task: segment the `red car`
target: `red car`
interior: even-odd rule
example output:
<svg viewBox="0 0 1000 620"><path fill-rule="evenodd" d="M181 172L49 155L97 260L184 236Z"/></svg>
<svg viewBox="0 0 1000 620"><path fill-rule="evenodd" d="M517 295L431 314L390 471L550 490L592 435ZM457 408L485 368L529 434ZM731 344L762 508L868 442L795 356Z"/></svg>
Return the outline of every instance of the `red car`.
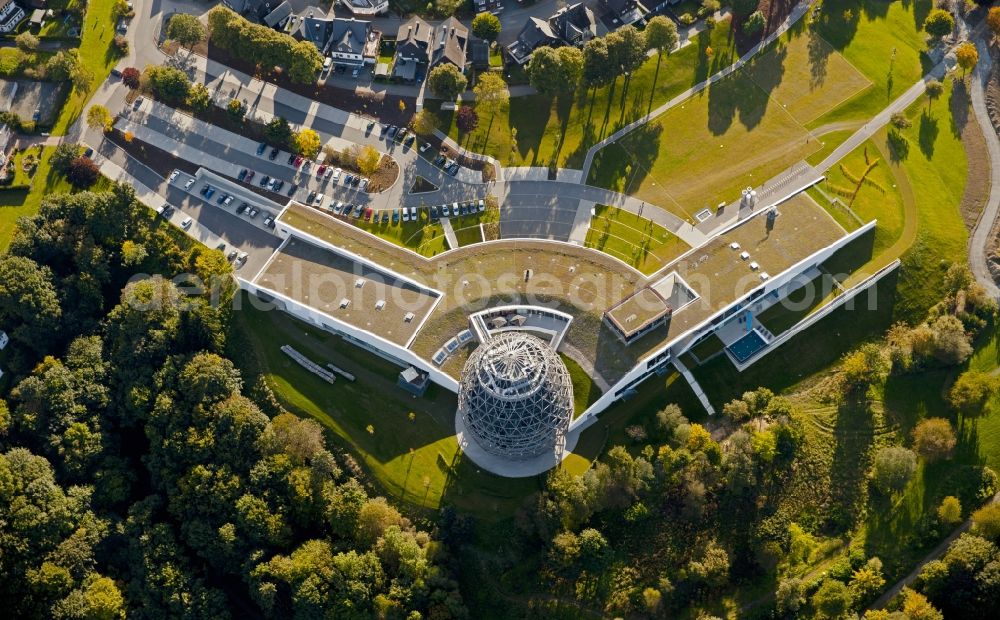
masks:
<svg viewBox="0 0 1000 620"><path fill-rule="evenodd" d="M296 156L293 163L293 166L297 168L302 164L303 158L300 156Z"/></svg>
<svg viewBox="0 0 1000 620"><path fill-rule="evenodd" d="M367 208L365 211L364 216L364 220L366 221L370 221L373 212L372 208Z"/></svg>
<svg viewBox="0 0 1000 620"><path fill-rule="evenodd" d="M255 173L253 170L250 170L244 180L246 183L250 183L254 177Z"/></svg>
<svg viewBox="0 0 1000 620"><path fill-rule="evenodd" d="M327 167L326 165L320 165L317 169L317 176L322 176L325 171Z"/></svg>

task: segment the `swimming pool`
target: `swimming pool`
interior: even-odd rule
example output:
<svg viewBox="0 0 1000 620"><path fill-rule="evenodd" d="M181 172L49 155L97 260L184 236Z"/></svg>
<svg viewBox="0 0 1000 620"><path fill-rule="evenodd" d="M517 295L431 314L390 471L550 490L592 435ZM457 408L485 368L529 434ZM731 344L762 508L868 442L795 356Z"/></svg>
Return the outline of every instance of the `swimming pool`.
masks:
<svg viewBox="0 0 1000 620"><path fill-rule="evenodd" d="M728 346L727 350L741 363L745 362L766 346L767 344L763 337L755 330L748 333L735 342Z"/></svg>

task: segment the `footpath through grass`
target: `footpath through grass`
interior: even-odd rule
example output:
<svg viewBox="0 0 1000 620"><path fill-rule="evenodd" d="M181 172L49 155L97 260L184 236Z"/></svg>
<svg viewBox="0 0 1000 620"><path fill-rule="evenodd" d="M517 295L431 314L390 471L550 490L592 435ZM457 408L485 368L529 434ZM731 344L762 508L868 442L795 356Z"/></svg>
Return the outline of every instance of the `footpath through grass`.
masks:
<svg viewBox="0 0 1000 620"><path fill-rule="evenodd" d="M596 205L584 246L602 251L629 264L648 275L653 273L688 249L688 245L660 225L627 211L618 208L601 205Z"/></svg>
<svg viewBox="0 0 1000 620"><path fill-rule="evenodd" d="M467 149L493 156L506 166L546 166L555 161L559 167L580 168L587 151L592 145L735 61L735 49L728 19L717 24L714 29L702 33L688 45L670 55L653 56L627 80L619 79L609 86L593 89L580 87L573 92L557 97L538 95L513 98L492 118L481 113L477 130L462 136L456 126L454 113L440 111L438 102L430 102L427 109L436 114L439 127Z"/></svg>
<svg viewBox="0 0 1000 620"><path fill-rule="evenodd" d="M96 89L107 80L111 70L119 59L113 40L115 35L115 0L89 0L81 33L81 43L78 49L81 63L92 73L92 79L87 87L83 88L74 87L63 106L62 110L51 131L52 135L65 135L69 128L82 113L86 104Z"/></svg>

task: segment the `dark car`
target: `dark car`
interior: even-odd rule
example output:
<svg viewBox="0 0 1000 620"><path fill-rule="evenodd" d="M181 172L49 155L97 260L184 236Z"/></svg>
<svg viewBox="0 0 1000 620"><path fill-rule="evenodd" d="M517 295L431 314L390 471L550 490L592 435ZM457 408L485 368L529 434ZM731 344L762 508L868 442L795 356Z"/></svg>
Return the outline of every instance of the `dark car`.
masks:
<svg viewBox="0 0 1000 620"><path fill-rule="evenodd" d="M381 212L381 223L385 224L389 222L389 213L386 209Z"/></svg>
<svg viewBox="0 0 1000 620"><path fill-rule="evenodd" d="M209 184L205 184L200 191L200 194L204 196L206 195L208 191L211 187Z"/></svg>
<svg viewBox="0 0 1000 620"><path fill-rule="evenodd" d="M399 221L399 211L394 209L392 213L392 224L396 225Z"/></svg>
<svg viewBox="0 0 1000 620"><path fill-rule="evenodd" d="M298 185L294 184L292 184L289 189L287 193L287 196L291 197L297 191L298 187Z"/></svg>
<svg viewBox="0 0 1000 620"><path fill-rule="evenodd" d="M356 187L359 185L361 178L360 176L354 176L352 180L351 181L351 185L352 187Z"/></svg>
<svg viewBox="0 0 1000 620"><path fill-rule="evenodd" d="M88 158L90 158L93 156L94 152L93 148L89 147L87 147L87 148L84 152L84 156Z"/></svg>
<svg viewBox="0 0 1000 620"><path fill-rule="evenodd" d="M263 155L267 147L267 143L261 142L258 147L257 150L257 154L258 156Z"/></svg>
<svg viewBox="0 0 1000 620"><path fill-rule="evenodd" d="M434 161L434 164L440 166L445 163L447 158L443 155L439 155Z"/></svg>
<svg viewBox="0 0 1000 620"><path fill-rule="evenodd" d="M174 212L174 208L169 205L165 205L160 214L164 218L169 219Z"/></svg>
<svg viewBox="0 0 1000 620"><path fill-rule="evenodd" d="M241 171L238 175L237 179L241 182L245 180L248 173L248 170L244 168Z"/></svg>
<svg viewBox="0 0 1000 620"><path fill-rule="evenodd" d="M122 78L122 72L115 68L111 70L111 75L114 77Z"/></svg>
<svg viewBox="0 0 1000 620"><path fill-rule="evenodd" d="M431 220L435 222L439 220L439 214L438 207L436 206L432 206L429 211Z"/></svg>
<svg viewBox="0 0 1000 620"><path fill-rule="evenodd" d="M269 160L275 160L280 151L277 147L273 147L269 155Z"/></svg>
<svg viewBox="0 0 1000 620"><path fill-rule="evenodd" d="M296 158L295 154L290 154L287 160L287 164L291 165L295 162Z"/></svg>
<svg viewBox="0 0 1000 620"><path fill-rule="evenodd" d="M268 183L270 181L270 177L268 175L264 175L261 179L259 184L261 187L265 187Z"/></svg>
<svg viewBox="0 0 1000 620"><path fill-rule="evenodd" d="M264 221L265 226L272 228L275 226L274 219L272 216L268 216Z"/></svg>
<svg viewBox="0 0 1000 620"><path fill-rule="evenodd" d="M228 196L227 194L223 193L222 195L221 193L217 200L217 204L222 204Z"/></svg>
<svg viewBox="0 0 1000 620"><path fill-rule="evenodd" d="M251 170L252 171L249 171L245 179L244 179L246 183L250 183L254 177L255 176L255 172Z"/></svg>
<svg viewBox="0 0 1000 620"><path fill-rule="evenodd" d="M236 210L236 214L241 214L249 208L249 206L247 202L243 202Z"/></svg>
<svg viewBox="0 0 1000 620"><path fill-rule="evenodd" d="M446 171L452 176L456 176L458 171L459 171L459 164L455 163L448 167Z"/></svg>
<svg viewBox="0 0 1000 620"><path fill-rule="evenodd" d="M282 188L283 188L285 183L283 180L279 180L273 191L278 192L280 192Z"/></svg>
<svg viewBox="0 0 1000 620"><path fill-rule="evenodd" d="M316 195L316 191L311 191L308 195L306 200L306 204L307 203L311 204L313 201Z"/></svg>

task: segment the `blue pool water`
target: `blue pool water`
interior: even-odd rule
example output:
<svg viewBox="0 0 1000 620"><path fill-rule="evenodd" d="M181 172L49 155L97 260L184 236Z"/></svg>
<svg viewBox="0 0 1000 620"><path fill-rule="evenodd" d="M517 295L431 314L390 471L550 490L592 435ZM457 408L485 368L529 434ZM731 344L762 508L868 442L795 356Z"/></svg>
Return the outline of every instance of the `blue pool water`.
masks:
<svg viewBox="0 0 1000 620"><path fill-rule="evenodd" d="M765 340L755 331L751 331L741 338L727 347L730 352L740 363L745 362L766 346Z"/></svg>

